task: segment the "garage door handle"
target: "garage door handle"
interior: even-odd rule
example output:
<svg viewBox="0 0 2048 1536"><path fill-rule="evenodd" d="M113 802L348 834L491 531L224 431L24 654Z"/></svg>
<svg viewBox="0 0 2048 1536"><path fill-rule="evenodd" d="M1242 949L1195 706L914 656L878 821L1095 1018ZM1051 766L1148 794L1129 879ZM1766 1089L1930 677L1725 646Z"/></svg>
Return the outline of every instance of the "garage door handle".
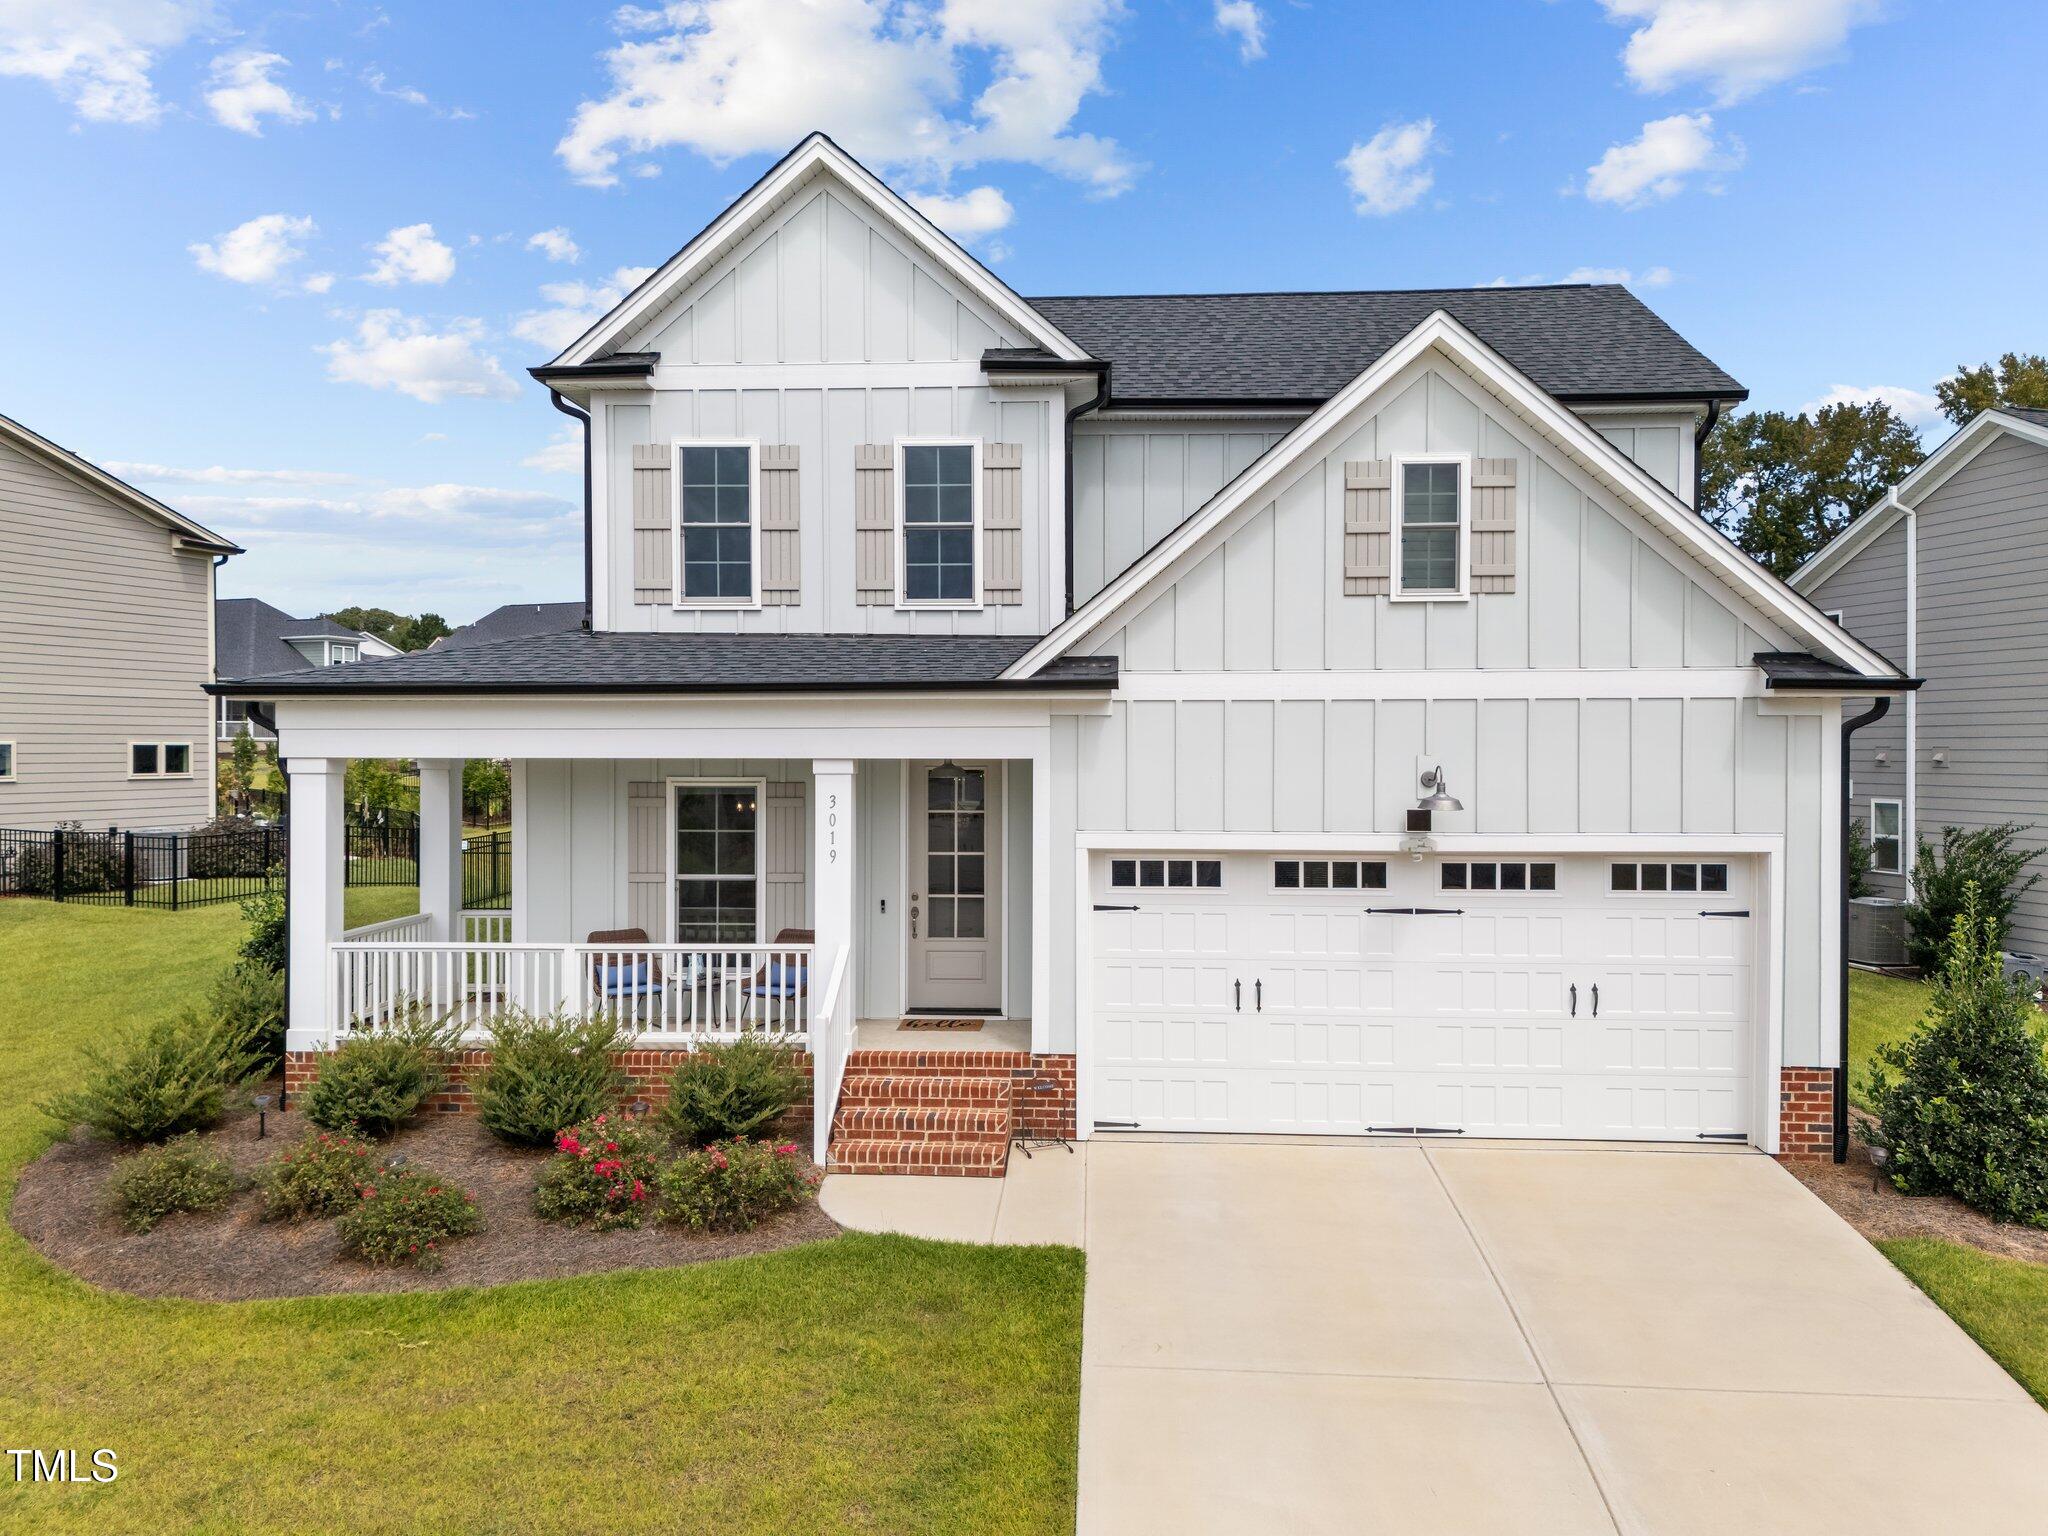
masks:
<svg viewBox="0 0 2048 1536"><path fill-rule="evenodd" d="M1702 910L1697 914L1703 918L1747 918L1751 916L1751 912L1747 909L1735 910Z"/></svg>
<svg viewBox="0 0 2048 1536"><path fill-rule="evenodd" d="M1577 993L1577 989L1576 984L1571 984L1569 988L1570 1010L1570 1017L1576 1017Z"/></svg>
<svg viewBox="0 0 2048 1536"><path fill-rule="evenodd" d="M1263 984L1261 978L1255 981L1255 1012L1262 1012L1263 1008L1262 995Z"/></svg>
<svg viewBox="0 0 2048 1536"><path fill-rule="evenodd" d="M1593 984L1591 988L1591 1016L1597 1019L1599 1011L1599 988L1597 984Z"/></svg>
<svg viewBox="0 0 2048 1536"><path fill-rule="evenodd" d="M1135 905L1115 905L1098 903L1093 905L1093 910L1099 912L1109 912L1114 911L1135 912L1141 909Z"/></svg>
<svg viewBox="0 0 2048 1536"><path fill-rule="evenodd" d="M1234 995L1234 1011L1241 1012L1241 994L1242 988L1241 979L1233 981Z"/></svg>

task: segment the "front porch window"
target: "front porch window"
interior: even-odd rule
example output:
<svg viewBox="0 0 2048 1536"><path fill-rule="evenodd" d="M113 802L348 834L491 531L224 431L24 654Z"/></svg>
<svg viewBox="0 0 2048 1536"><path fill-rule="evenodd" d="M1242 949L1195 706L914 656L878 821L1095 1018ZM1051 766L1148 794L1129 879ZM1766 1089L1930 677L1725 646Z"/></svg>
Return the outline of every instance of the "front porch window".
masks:
<svg viewBox="0 0 2048 1536"><path fill-rule="evenodd" d="M676 942L752 944L759 939L759 788L751 784L677 784L674 789L676 854L675 908Z"/></svg>

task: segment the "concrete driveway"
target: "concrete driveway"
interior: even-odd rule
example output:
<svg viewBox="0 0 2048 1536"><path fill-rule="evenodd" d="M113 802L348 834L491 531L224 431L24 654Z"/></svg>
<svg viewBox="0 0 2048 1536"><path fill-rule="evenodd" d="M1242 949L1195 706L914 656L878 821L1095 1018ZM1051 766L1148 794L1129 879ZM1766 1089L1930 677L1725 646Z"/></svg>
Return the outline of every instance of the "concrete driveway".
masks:
<svg viewBox="0 0 2048 1536"><path fill-rule="evenodd" d="M2048 1415L1873 1249L1767 1158L1748 1153L1445 1145L1159 1142L1096 1138L1085 1156L1086 1291L1079 1520L1082 1536L1140 1532L1676 1533L2041 1532L2048 1508Z"/></svg>

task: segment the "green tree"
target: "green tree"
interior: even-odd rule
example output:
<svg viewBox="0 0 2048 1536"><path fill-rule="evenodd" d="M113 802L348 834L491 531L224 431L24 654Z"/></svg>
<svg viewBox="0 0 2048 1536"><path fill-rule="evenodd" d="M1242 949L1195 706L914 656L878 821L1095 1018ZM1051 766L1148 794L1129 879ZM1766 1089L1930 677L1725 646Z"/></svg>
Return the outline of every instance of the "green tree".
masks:
<svg viewBox="0 0 2048 1536"><path fill-rule="evenodd" d="M423 649L453 631L440 615L426 611L416 616L403 615L384 608L353 606L333 611L324 616L349 628L369 634L403 651L410 652Z"/></svg>
<svg viewBox="0 0 2048 1536"><path fill-rule="evenodd" d="M2022 354L2007 352L1994 363L1959 366L1955 375L1936 384L1936 396L1944 415L1959 428L1987 409L2016 406L2023 408L2048 409L2048 359L2039 354Z"/></svg>
<svg viewBox="0 0 2048 1536"><path fill-rule="evenodd" d="M236 737L232 751L232 765L244 788L253 784L258 758L258 751L254 739L245 733Z"/></svg>
<svg viewBox="0 0 2048 1536"><path fill-rule="evenodd" d="M1917 433L1883 401L1826 406L1812 416L1774 411L1740 412L1726 419L1703 445L1701 514L1776 575L1786 577L1833 538L1923 458Z"/></svg>
<svg viewBox="0 0 2048 1536"><path fill-rule="evenodd" d="M349 760L345 775L344 786L346 802L362 810L417 810L417 791L406 783L395 763L387 760L359 758Z"/></svg>
<svg viewBox="0 0 2048 1536"><path fill-rule="evenodd" d="M509 765L503 761L479 758L465 760L463 779L463 801L465 810L481 811L509 807L510 791Z"/></svg>

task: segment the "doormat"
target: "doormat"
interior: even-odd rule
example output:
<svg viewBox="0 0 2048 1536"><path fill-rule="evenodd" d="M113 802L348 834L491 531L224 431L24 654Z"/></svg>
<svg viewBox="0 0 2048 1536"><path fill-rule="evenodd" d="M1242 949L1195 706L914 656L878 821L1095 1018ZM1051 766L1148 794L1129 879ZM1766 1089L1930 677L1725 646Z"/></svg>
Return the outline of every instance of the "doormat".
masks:
<svg viewBox="0 0 2048 1536"><path fill-rule="evenodd" d="M977 1031L983 1028L984 1019L973 1017L904 1016L900 1021L900 1028L907 1030L946 1030Z"/></svg>

